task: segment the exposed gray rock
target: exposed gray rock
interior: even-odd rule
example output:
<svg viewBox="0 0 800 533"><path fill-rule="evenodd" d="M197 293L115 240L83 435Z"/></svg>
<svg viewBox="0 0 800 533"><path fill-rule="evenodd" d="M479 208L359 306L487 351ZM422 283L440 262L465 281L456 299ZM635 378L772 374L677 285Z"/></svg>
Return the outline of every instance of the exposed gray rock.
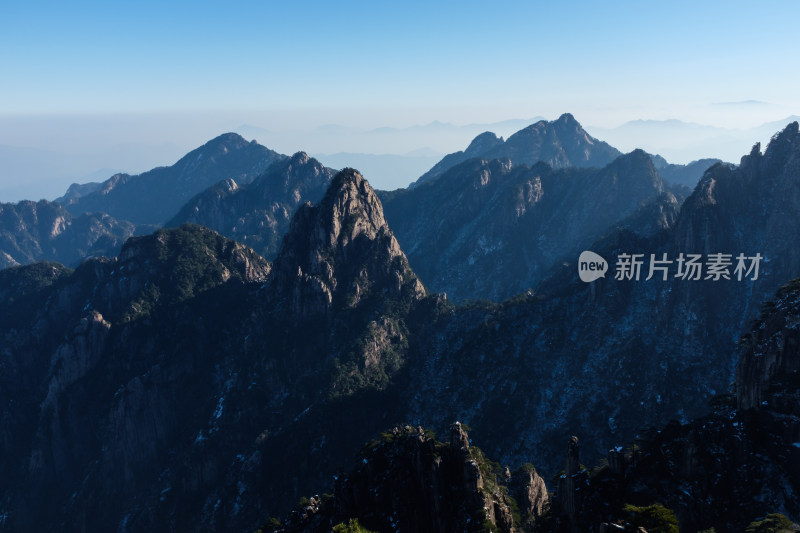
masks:
<svg viewBox="0 0 800 533"><path fill-rule="evenodd" d="M129 222L117 220L106 214L84 214L76 217L56 203L42 200L38 202L24 201L14 204L0 204L0 268L31 263L37 261L53 261L68 265L74 265L89 255L115 255L119 250L126 239L134 234L136 227Z"/></svg>
<svg viewBox="0 0 800 533"><path fill-rule="evenodd" d="M248 245L267 259L274 259L277 255L282 237L288 231L291 220L298 206L308 201L317 202L322 198L335 173L301 151L292 157L274 164L262 175L249 184L240 184L232 179L225 180L195 196L167 223L166 227L176 227L184 223L195 223L211 228L228 237Z"/></svg>

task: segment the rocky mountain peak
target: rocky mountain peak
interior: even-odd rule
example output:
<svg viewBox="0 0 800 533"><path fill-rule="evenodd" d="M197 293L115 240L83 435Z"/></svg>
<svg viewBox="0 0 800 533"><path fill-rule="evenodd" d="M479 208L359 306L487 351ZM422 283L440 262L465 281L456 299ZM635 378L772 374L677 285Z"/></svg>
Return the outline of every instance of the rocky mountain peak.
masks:
<svg viewBox="0 0 800 533"><path fill-rule="evenodd" d="M580 125L571 113L563 113L555 122L560 125L567 125L576 126L580 127Z"/></svg>
<svg viewBox="0 0 800 533"><path fill-rule="evenodd" d="M86 212L104 212L118 219L127 220L136 224L163 224L194 196L225 179L232 178L239 184L248 184L263 173L272 164L287 158L253 141L247 141L238 134L226 133L215 138L188 153L170 167L158 167L138 175L117 174L100 184L91 184L82 191L63 198L65 208L76 216Z"/></svg>
<svg viewBox="0 0 800 533"><path fill-rule="evenodd" d="M764 154L763 161L763 170L766 172L773 172L778 171L788 165L793 165L794 168L800 168L800 132L796 121L789 124L780 132L773 136Z"/></svg>
<svg viewBox="0 0 800 533"><path fill-rule="evenodd" d="M548 122L543 120L529 126L512 135L506 142L502 152L515 163L533 164L543 160L555 168L574 167L604 166L620 155L620 152L606 143L590 136L570 113L565 113L555 121Z"/></svg>
<svg viewBox="0 0 800 533"><path fill-rule="evenodd" d="M604 169L604 173L615 175L627 180L629 185L633 187L641 186L659 193L665 188L652 160L647 153L640 149L636 149L628 154L624 154L616 159Z"/></svg>
<svg viewBox="0 0 800 533"><path fill-rule="evenodd" d="M605 166L621 154L618 150L588 134L571 114L566 113L554 121L541 120L518 131L505 140L489 132L481 134L472 141L466 150L449 154L416 181L410 188L437 179L460 163L472 158L495 159L508 159L515 165L523 164L532 165L542 161L554 168L579 167L600 167Z"/></svg>
<svg viewBox="0 0 800 533"><path fill-rule="evenodd" d="M281 192L285 198L300 203L300 198L316 201L323 193L331 182L334 171L326 167L316 159L311 157L305 152L299 151L290 158L282 163L278 163L275 167L254 182L254 186L262 191L268 197L274 197L277 192L274 187L280 182ZM310 198L307 196L313 191Z"/></svg>
<svg viewBox="0 0 800 533"><path fill-rule="evenodd" d="M409 267L406 257L385 220L382 205L374 190L358 171L349 168L341 171L336 175L321 202L315 206L308 202L299 208L283 241L275 266L274 280L276 292L289 296L291 310L303 315L325 313L337 299L349 307L355 306L368 295L388 292L390 296L424 295L424 289Z"/></svg>
<svg viewBox="0 0 800 533"><path fill-rule="evenodd" d="M498 136L492 132L487 131L475 137L464 152L466 156L475 157L504 143L503 138Z"/></svg>
<svg viewBox="0 0 800 533"><path fill-rule="evenodd" d="M250 143L237 133L229 132L220 135L210 140L199 149L227 151L229 149L235 149L244 147Z"/></svg>
<svg viewBox="0 0 800 533"><path fill-rule="evenodd" d="M520 498L519 493L506 486L511 478L497 471L479 449L436 441L431 431L407 425L395 427L367 444L356 467L345 475L338 476L333 494L325 501L316 497L309 499L309 505L293 514L280 530L290 532L315 532L330 531L331 527L355 517L368 529L382 531L423 531L436 533L450 531L495 531L507 533L519 533L522 516L514 511L516 502L509 498L510 491ZM520 474L519 484L533 500L522 498L525 521L532 525L541 514L547 498L546 486L534 472L528 476L530 483ZM454 432L469 440L459 423L452 426Z"/></svg>
<svg viewBox="0 0 800 533"><path fill-rule="evenodd" d="M151 235L129 239L123 247L117 259L105 271L102 290L97 290L98 300L92 302L94 307L103 310L104 314L114 313L127 319L137 316L159 299L167 303L176 303L184 301L210 289L232 280L246 283L267 281L271 265L248 247L223 237L212 230L198 225L187 224L178 228L159 230Z"/></svg>
<svg viewBox="0 0 800 533"><path fill-rule="evenodd" d="M755 143L749 154L741 158L740 168L744 171L754 175L761 173L776 174L789 165L797 167L800 153L800 132L796 121L787 125L784 129L773 136L763 154L761 152L761 143Z"/></svg>
<svg viewBox="0 0 800 533"><path fill-rule="evenodd" d="M290 162L293 164L301 164L301 165L309 163L311 159L306 152L299 151L290 158Z"/></svg>
<svg viewBox="0 0 800 533"><path fill-rule="evenodd" d="M336 175L320 205L320 209L328 223L328 238L331 245L337 244L343 248L362 234L372 241L381 230L389 230L384 216L382 205L375 192L359 172L349 168L343 170ZM392 252L403 253L398 249Z"/></svg>

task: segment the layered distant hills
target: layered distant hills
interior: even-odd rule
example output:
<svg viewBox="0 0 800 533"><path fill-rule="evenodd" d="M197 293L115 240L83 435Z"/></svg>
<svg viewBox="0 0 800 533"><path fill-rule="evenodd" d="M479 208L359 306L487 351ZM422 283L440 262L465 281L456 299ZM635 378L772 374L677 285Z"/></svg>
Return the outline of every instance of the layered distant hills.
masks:
<svg viewBox="0 0 800 533"><path fill-rule="evenodd" d="M78 205L103 207L103 188L73 188L68 208L52 203L3 205L9 221L3 243L17 242L17 264L64 253L69 265L42 262L0 269L0 337L0 527L12 531L253 531L274 516L273 526L292 531L326 531L353 518L372 529L544 531L584 530L636 518L626 505L663 504L687 530L738 530L774 511L798 519L798 412L797 286L787 283L800 273L796 237L800 232L800 131L796 122L784 127L763 151L757 144L738 166L715 162L688 193L659 174L666 164L639 149L623 155L585 134L569 114L551 123L534 123L500 158L488 154L457 161L407 190L379 193L354 168L335 172L302 153L284 157L228 134L170 166L172 185L197 178L204 185L165 188L137 213L133 203L115 216L70 213ZM680 254L761 255L758 277L689 280L675 275ZM669 259L669 276L635 280L613 275L623 254ZM110 211L123 208L122 198L155 184L149 173L108 184ZM577 257L586 248L609 260L608 275L589 284L578 279ZM83 235L88 260L60 251L62 236ZM163 230L142 229L169 205L176 206ZM475 145L507 146L484 135ZM534 154L553 153L549 161L526 159Z"/></svg>
<svg viewBox="0 0 800 533"><path fill-rule="evenodd" d="M334 172L302 153L290 158L233 134L224 134L186 155L173 165L134 176L118 173L102 183L74 184L56 203L38 202L34 217L29 204L1 204L6 221L0 227L0 267L42 260L56 261L72 266L88 255L114 255L129 235L149 233L159 226L175 226L185 222L199 223L249 245L268 258L273 258L295 208L306 201L319 201ZM542 212L558 208L561 217L585 211L579 193L558 192L562 200L552 199L549 189L542 205L525 207L527 218L510 212L498 212L502 205L518 200L500 197L517 194L509 181L494 179L487 189L477 191L478 204L458 205L441 218L442 206L462 198L473 177L474 165L459 166L471 159L504 161L521 187L521 165L532 166L542 161L553 170L548 173L582 176L564 179L580 189L582 180L591 180L591 171L578 172L577 167L600 169L621 155L617 150L588 135L572 116L567 113L554 122L540 121L523 129L505 141L488 132L478 136L464 152L448 155L408 189L382 194L389 216L415 267L431 287L448 293L451 298L504 298L536 284L545 269L580 244L589 243L612 223L619 222L642 202L654 196L640 191L619 200L627 205L617 212L612 204L584 235L580 225L563 242L526 245L543 221L526 228L533 218L548 217ZM703 161L686 166L668 164L663 158L652 156L664 189L680 198L689 192L672 184L695 184L705 168ZM489 247L505 258L492 261L500 267L491 283L485 283L486 270L481 267L487 248L485 243L496 237L498 223L507 234ZM467 217L492 221L486 228L475 231L464 241L457 231L471 231L459 222ZM457 246L436 259L424 252L438 240ZM483 206L480 199L498 186L505 192ZM434 227L431 218L452 228L449 232L421 232ZM543 178L549 187L564 188L559 178ZM414 192L423 183L432 185L431 194ZM641 180L646 183L650 169L642 168ZM414 216L402 210L413 203ZM433 186L443 174L449 178ZM407 234L419 234L412 243ZM549 222L554 229L558 221Z"/></svg>

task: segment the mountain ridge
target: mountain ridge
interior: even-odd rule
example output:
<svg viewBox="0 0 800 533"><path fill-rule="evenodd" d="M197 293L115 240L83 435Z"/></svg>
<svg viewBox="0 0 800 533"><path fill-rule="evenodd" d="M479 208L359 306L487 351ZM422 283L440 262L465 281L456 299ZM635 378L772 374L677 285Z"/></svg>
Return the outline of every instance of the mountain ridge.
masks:
<svg viewBox="0 0 800 533"><path fill-rule="evenodd" d="M285 157L254 142L245 141L239 134L225 133L209 141L202 146L188 153L172 166L156 168L138 175L116 174L100 184L97 189L84 195L65 199L65 208L75 215L87 211L99 211L138 224L162 224L195 194L225 178L234 178L242 182L249 182L265 170L272 163Z"/></svg>
<svg viewBox="0 0 800 533"><path fill-rule="evenodd" d="M175 227L185 223L201 224L255 248L264 257L272 259L277 255L282 237L287 232L291 218L298 206L307 201L320 201L336 173L302 151L290 157L275 163L250 183L241 184L230 178L210 187L189 200L165 226Z"/></svg>
<svg viewBox="0 0 800 533"><path fill-rule="evenodd" d="M491 159L511 159L514 164L526 164L533 165L542 161L555 168L574 166L578 167L603 166L622 153L604 142L590 137L570 113L565 113L552 123L542 120L520 130L513 134L505 141L490 132L483 133L473 139L465 151L449 154L416 181L409 188L434 180L447 170L457 164L475 157Z"/></svg>

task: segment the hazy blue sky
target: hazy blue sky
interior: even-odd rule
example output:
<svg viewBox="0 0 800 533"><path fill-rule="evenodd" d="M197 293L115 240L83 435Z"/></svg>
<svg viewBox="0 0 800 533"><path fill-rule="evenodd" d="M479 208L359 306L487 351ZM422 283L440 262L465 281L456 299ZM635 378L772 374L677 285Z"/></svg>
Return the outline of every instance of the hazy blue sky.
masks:
<svg viewBox="0 0 800 533"><path fill-rule="evenodd" d="M724 127L748 127L800 113L800 49L797 32L800 2L626 2L437 2L291 2L251 1L27 2L4 0L0 5L0 145L61 151L69 143L86 145L148 143L183 149L245 123L276 131L310 129L328 122L358 127L407 126L438 120L462 124L539 116L553 118L569 110L584 124L610 128L632 119L677 119ZM110 116L125 126L92 128Z"/></svg>

